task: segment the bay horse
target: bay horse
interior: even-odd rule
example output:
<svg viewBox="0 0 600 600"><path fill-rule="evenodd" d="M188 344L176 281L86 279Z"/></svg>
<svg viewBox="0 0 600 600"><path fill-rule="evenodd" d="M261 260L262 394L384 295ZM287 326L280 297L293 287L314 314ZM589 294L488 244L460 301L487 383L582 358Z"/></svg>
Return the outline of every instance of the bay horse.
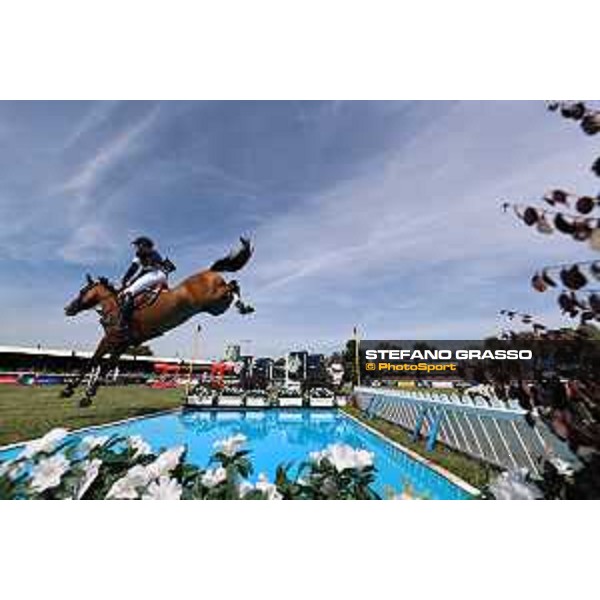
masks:
<svg viewBox="0 0 600 600"><path fill-rule="evenodd" d="M100 315L100 321L104 329L104 334L90 360L61 392L61 397L70 397L85 378L89 376L83 397L79 403L82 407L91 405L102 377L117 364L119 359L127 348L138 345L157 337L180 325L198 313L207 313L214 316L222 315L233 303L242 315L253 312L253 308L241 301L239 284L234 280L227 282L220 273L237 271L243 268L251 258L253 250L249 240L241 238L241 246L238 250L215 262L210 268L190 276L174 288L157 292L154 300L136 309L131 318L130 326L126 334L121 326L119 292L106 278L93 279L88 273L86 284L75 298L64 309L66 316L71 317L83 311L96 309Z"/></svg>

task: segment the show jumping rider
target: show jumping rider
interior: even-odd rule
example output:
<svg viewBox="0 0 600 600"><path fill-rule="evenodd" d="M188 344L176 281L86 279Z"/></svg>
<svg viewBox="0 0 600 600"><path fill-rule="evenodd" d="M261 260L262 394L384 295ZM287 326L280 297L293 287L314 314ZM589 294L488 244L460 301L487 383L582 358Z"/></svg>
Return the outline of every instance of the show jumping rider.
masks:
<svg viewBox="0 0 600 600"><path fill-rule="evenodd" d="M146 290L155 286L167 284L168 274L175 270L175 265L168 259L164 259L154 247L154 243L150 238L144 236L136 238L132 243L136 250L134 259L122 279L122 286L119 295L121 302L121 331L128 333L134 309L134 300L137 295Z"/></svg>

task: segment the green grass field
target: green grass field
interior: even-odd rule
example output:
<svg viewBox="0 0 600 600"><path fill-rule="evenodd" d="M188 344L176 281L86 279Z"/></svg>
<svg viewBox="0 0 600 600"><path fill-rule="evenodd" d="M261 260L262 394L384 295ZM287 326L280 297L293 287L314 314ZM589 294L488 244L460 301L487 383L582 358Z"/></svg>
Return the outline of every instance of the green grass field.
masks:
<svg viewBox="0 0 600 600"><path fill-rule="evenodd" d="M78 404L79 394L69 399L59 398L60 386L34 387L0 385L0 445L3 445L41 436L54 427L65 427L69 430L147 414L154 412L178 407L181 403L182 391L177 389L154 390L144 386L131 386L100 388L92 406L88 408L80 408Z"/></svg>

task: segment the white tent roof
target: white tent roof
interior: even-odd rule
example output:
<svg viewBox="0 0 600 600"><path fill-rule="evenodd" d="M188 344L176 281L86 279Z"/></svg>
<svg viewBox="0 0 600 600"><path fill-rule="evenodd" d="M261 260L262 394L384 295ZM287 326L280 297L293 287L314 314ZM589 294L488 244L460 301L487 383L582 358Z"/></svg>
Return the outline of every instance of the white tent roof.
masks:
<svg viewBox="0 0 600 600"><path fill-rule="evenodd" d="M66 349L55 349L39 347L11 346L0 345L0 355L9 353L14 354L21 354L37 356L71 357L90 358L93 353L89 351L78 351ZM196 365L210 365L213 361L198 359L193 360L169 357L145 356L139 356L123 355L121 360L131 360L156 363L162 363L179 364L182 362L189 364L191 362Z"/></svg>

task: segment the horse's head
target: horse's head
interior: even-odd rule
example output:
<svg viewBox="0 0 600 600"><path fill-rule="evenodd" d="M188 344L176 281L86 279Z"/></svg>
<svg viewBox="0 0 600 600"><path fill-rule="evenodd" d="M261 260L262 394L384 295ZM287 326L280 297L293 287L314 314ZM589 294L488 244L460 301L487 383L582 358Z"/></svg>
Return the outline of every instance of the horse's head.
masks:
<svg viewBox="0 0 600 600"><path fill-rule="evenodd" d="M86 285L80 290L78 294L64 309L66 316L74 316L83 311L91 309L95 307L106 298L107 292L113 295L117 293L107 279L101 277L97 280L94 280L89 273L86 277Z"/></svg>

